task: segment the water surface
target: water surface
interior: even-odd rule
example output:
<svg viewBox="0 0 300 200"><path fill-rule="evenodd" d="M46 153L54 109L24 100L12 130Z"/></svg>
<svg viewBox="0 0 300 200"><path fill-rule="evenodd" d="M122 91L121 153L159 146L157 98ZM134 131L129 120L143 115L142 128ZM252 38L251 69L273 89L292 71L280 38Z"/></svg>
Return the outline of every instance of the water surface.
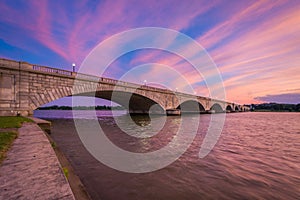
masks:
<svg viewBox="0 0 300 200"><path fill-rule="evenodd" d="M151 173L135 174L122 172L109 168L92 157L83 146L74 127L71 111L36 111L35 116L51 119L53 127L51 136L69 160L93 199L299 199L300 193L300 113L234 113L226 115L226 121L221 136L212 152L203 159L199 159L198 154L210 120L211 115L201 115L199 128L193 142L185 153L176 161L167 167ZM100 111L98 120L109 139L115 144L126 150L134 152L147 152L159 149L170 142L178 129L180 117L168 117L166 123L161 132L150 138L139 139L128 135L119 129L113 117L107 112ZM152 122L146 117L135 117L136 124L146 127ZM80 122L88 125L92 119L89 118L90 111L82 111ZM117 121L127 123L128 118L121 111ZM195 115L182 116L187 120L194 121ZM144 131L147 135L147 127ZM128 129L132 128L128 124Z"/></svg>

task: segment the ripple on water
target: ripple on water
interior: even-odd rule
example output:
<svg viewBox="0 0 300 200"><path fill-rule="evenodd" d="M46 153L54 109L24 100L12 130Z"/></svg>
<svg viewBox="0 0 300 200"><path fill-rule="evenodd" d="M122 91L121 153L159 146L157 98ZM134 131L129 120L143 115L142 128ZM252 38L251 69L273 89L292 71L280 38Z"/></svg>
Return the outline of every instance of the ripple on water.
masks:
<svg viewBox="0 0 300 200"><path fill-rule="evenodd" d="M300 113L238 113L227 115L225 125L219 140L211 153L201 160L197 157L210 120L210 115L201 116L199 129L195 139L188 150L178 160L167 167L154 172L142 174L132 174L120 172L110 168L96 161L83 147L76 133L72 120L65 120L61 119L52 121L52 137L71 162L75 170L82 180L93 199L216 199L299 199L300 189L300 128L299 124L300 118ZM118 129L112 117L101 117L99 120L108 137L123 148L139 152L152 151L166 145L172 138L178 127L177 121L170 117L165 130L151 139L135 139Z"/></svg>

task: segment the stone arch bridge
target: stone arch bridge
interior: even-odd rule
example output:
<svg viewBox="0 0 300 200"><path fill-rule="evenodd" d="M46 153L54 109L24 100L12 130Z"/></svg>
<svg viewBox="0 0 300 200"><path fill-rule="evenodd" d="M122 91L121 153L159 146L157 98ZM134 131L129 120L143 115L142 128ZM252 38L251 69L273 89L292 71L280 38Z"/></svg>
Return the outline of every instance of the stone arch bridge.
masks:
<svg viewBox="0 0 300 200"><path fill-rule="evenodd" d="M93 96L113 101L127 108L130 113L147 113L151 112L156 113L179 111L184 112L211 113L224 112L248 111L249 107L206 97L192 95L159 88L119 81L107 78L99 77L58 69L5 59L0 59L0 116L18 115L19 114L25 116L33 114L33 110L47 103L63 97L76 95L81 96Z"/></svg>

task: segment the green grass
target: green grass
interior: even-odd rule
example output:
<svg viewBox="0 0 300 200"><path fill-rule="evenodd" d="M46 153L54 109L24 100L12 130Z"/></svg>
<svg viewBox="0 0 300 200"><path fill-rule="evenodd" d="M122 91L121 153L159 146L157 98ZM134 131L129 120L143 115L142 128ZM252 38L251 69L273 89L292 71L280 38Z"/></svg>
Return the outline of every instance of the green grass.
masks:
<svg viewBox="0 0 300 200"><path fill-rule="evenodd" d="M63 167L62 170L63 168L63 172L66 178L68 179L69 175L69 171L68 171L67 167Z"/></svg>
<svg viewBox="0 0 300 200"><path fill-rule="evenodd" d="M53 149L56 149L57 146L55 142L52 141L50 142Z"/></svg>
<svg viewBox="0 0 300 200"><path fill-rule="evenodd" d="M32 120L24 117L18 116L0 116L0 128L5 129L0 132L0 163L3 161L6 155L6 153L10 147L13 142L16 137L17 139L17 132L8 130L4 130L7 128L19 128L21 127L23 122L33 122Z"/></svg>
<svg viewBox="0 0 300 200"><path fill-rule="evenodd" d="M6 153L13 142L16 137L17 139L17 132L0 132L0 164L3 161L6 155Z"/></svg>
<svg viewBox="0 0 300 200"><path fill-rule="evenodd" d="M0 119L0 128L20 128L23 122L33 122L32 120L24 117L18 116L1 116Z"/></svg>

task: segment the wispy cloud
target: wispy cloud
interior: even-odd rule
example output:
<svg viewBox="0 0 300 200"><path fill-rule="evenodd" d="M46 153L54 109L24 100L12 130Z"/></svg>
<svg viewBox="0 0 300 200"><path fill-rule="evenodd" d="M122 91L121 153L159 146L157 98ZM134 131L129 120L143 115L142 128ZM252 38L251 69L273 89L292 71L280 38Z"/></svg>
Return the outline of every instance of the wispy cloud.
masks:
<svg viewBox="0 0 300 200"><path fill-rule="evenodd" d="M239 37L233 39L225 45L220 47L212 52L213 59L217 62L223 75L228 75L231 77L225 79L225 84L228 89L229 96L237 99L241 99L238 95L245 95L244 100L253 98L253 96L246 96L250 94L263 95L272 94L285 89L294 89L299 87L300 83L299 67L300 61L298 56L300 39L297 35L300 33L300 27L296 25L299 21L300 17L298 10L299 8L291 7L284 11L273 14L272 18L262 21L251 28L251 30Z"/></svg>
<svg viewBox="0 0 300 200"><path fill-rule="evenodd" d="M64 2L59 3L51 1L33 1L19 2L18 8L14 3L7 1L1 1L1 8L0 21L23 30L23 35L42 44L64 58L69 62L76 61L80 63L93 47L110 36L119 32L127 30L131 28L147 26L169 27L178 30L188 27L191 20L200 14L205 12L215 5L214 1L204 4L200 8L192 5L198 1L186 3L177 2L177 6L173 6L167 1L133 1L129 2L123 1L104 1L97 3L90 1L76 1L71 4ZM16 46L20 46L23 37L19 37L14 43L12 35L7 34L5 40ZM32 50L33 48L26 46Z"/></svg>
<svg viewBox="0 0 300 200"><path fill-rule="evenodd" d="M43 1L11 1L5 0L0 2L0 37L7 44L31 53L33 58L50 54L48 59L44 63L65 60L64 64L75 62L79 65L94 47L114 34L134 28L146 26L153 26L171 28L191 35L202 45L206 48L218 67L223 78L228 100L245 103L260 101L262 96L299 93L300 77L299 67L300 63L300 36L299 15L300 5L297 1L280 0L276 1L245 1L241 2L203 1L157 1L80 1L69 2ZM209 95L208 89L205 85L205 78L214 76L214 72L208 67L200 73L196 73L193 67L181 57L160 51L147 51L138 53L134 57L116 61L106 73L113 78L117 78L135 66L147 63L157 63L171 67L183 76L191 86L200 94ZM153 76L157 77L155 81L164 81L166 70L154 66L143 73L136 74L135 80ZM187 58L195 60L202 59L192 46L185 45L181 47ZM172 87L185 88L185 84L179 84L177 78L168 77L168 84ZM167 47L175 40L163 36L156 41ZM108 49L115 48L108 45ZM0 56L7 56L1 52ZM206 77L201 76L206 73Z"/></svg>
<svg viewBox="0 0 300 200"><path fill-rule="evenodd" d="M245 103L255 100L255 94L265 95L289 87L290 89L298 87L300 78L298 72L299 60L297 55L300 50L300 43L299 39L300 28L297 24L300 18L299 11L299 5L288 4L284 1L269 2L265 1L259 1L242 8L230 18L217 25L198 38L199 43L206 47L213 48L209 52L218 66L224 79L228 100L236 101L240 103ZM182 62L182 58L172 56L160 55L157 52L152 54L135 58L140 62L155 58L159 63L163 63L181 72L188 80L191 84L200 83L204 80L199 74L193 72L193 69L186 63ZM193 57L198 52L194 52L186 46L186 51L189 52L189 57Z"/></svg>

